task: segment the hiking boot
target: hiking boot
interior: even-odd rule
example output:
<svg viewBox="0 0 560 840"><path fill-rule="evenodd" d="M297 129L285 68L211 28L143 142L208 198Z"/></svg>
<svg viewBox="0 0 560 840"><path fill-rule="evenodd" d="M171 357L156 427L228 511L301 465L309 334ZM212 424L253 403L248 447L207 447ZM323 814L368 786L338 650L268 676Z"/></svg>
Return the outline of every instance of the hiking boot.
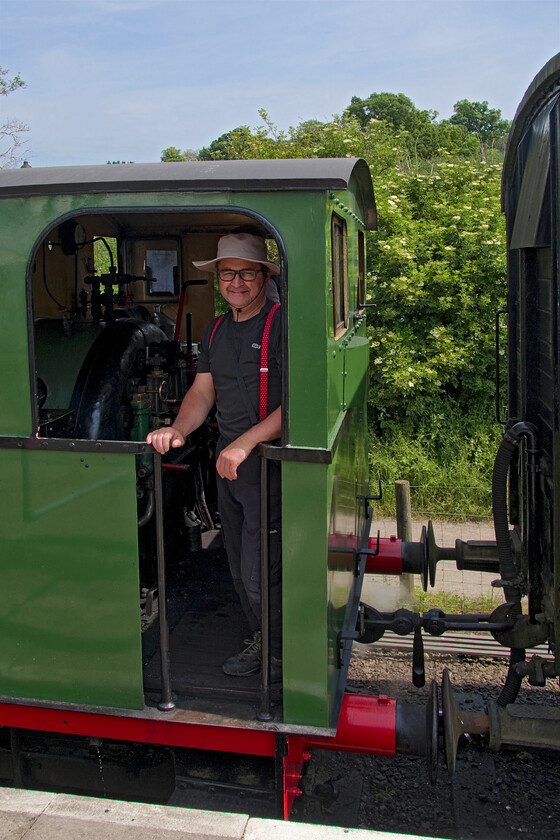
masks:
<svg viewBox="0 0 560 840"><path fill-rule="evenodd" d="M231 657L223 664L222 669L227 675L242 677L249 676L259 673L261 668L261 635L260 631L256 631L252 640L245 640L246 646L243 651Z"/></svg>

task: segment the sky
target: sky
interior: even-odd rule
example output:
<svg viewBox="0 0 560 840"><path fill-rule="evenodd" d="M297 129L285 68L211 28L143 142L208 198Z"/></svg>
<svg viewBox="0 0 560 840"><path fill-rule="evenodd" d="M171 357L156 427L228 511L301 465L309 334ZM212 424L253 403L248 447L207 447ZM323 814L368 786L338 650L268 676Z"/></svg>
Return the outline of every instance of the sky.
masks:
<svg viewBox="0 0 560 840"><path fill-rule="evenodd" d="M18 119L29 127L25 157L34 166L93 164L116 160L140 162L159 161L162 150L170 146L197 150L238 125L258 126L258 110L263 107L281 130L309 119L326 121L350 104L351 97L386 91L407 94L418 108L439 111L439 118L449 118L458 99L485 100L510 120L526 89L540 68L560 49L560 0L226 0L0 0L0 66L20 75L28 86L0 99L0 123Z"/></svg>

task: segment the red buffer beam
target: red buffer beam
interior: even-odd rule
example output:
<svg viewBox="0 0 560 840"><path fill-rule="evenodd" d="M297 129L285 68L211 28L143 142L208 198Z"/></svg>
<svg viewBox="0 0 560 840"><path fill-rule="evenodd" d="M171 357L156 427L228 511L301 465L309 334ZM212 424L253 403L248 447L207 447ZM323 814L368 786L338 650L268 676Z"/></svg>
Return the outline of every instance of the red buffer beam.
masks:
<svg viewBox="0 0 560 840"><path fill-rule="evenodd" d="M275 732L259 729L246 729L131 717L91 713L15 704L0 704L0 725L94 737L232 752L274 757L276 753ZM331 737L287 735L287 752L283 760L284 790L284 816L288 818L295 798L301 795L299 784L304 763L310 759L310 749L323 749L389 756L396 755L397 700L382 695L378 696L348 694L344 694L336 735Z"/></svg>

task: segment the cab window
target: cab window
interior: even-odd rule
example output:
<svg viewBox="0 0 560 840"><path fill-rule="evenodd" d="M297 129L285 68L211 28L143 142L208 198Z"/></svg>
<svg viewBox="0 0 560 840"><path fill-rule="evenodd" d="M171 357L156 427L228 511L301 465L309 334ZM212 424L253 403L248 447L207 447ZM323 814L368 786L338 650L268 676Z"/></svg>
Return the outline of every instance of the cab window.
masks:
<svg viewBox="0 0 560 840"><path fill-rule="evenodd" d="M335 340L345 332L347 326L348 298L347 253L347 243L346 224L344 220L333 213L331 225L332 278L333 282L333 311Z"/></svg>

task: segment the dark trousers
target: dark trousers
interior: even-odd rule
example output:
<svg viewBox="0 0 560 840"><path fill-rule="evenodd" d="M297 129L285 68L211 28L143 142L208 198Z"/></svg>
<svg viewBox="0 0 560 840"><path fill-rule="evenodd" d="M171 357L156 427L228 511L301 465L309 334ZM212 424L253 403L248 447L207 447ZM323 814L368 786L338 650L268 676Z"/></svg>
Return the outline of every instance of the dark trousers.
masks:
<svg viewBox="0 0 560 840"><path fill-rule="evenodd" d="M231 481L217 477L218 489L218 502L224 541L233 582L252 633L261 628L261 547L260 458L254 450L238 469L238 479ZM268 461L269 481L269 519L270 617L271 654L279 659L281 655L281 496L280 467L276 462ZM216 456L229 444L224 438L219 439Z"/></svg>

